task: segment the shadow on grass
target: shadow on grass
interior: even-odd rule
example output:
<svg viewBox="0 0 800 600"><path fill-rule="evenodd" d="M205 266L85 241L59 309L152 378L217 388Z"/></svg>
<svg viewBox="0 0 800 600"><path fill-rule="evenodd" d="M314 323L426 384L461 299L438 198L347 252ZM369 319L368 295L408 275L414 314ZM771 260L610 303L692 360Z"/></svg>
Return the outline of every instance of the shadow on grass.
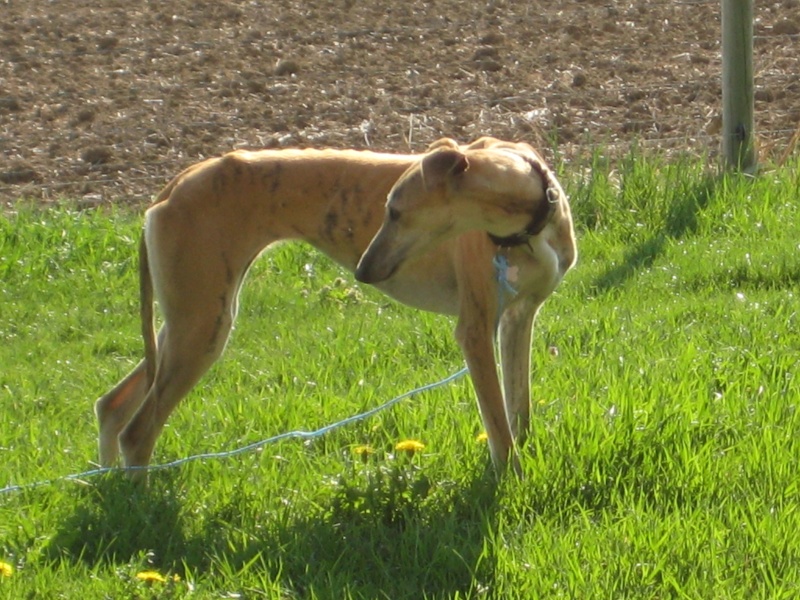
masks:
<svg viewBox="0 0 800 600"><path fill-rule="evenodd" d="M463 482L434 486L423 473L392 467L371 473L367 480L342 481L328 504L319 507L318 511L270 531L264 536L226 558L234 568L245 568L254 564L270 573L292 597L417 599L422 597L449 598L459 594L465 597L478 596L480 590L493 589L496 559L492 544L487 543L495 529L498 500L498 482L490 468Z"/></svg>
<svg viewBox="0 0 800 600"><path fill-rule="evenodd" d="M620 286L633 277L642 269L648 268L661 256L668 241L682 239L696 233L699 223L699 216L715 197L719 180L716 176L707 175L701 181L687 189L680 201L672 205L666 217L664 226L661 231L657 232L633 247L627 252L622 263L608 268L605 272L599 275L593 284L598 293L604 293Z"/></svg>
<svg viewBox="0 0 800 600"><path fill-rule="evenodd" d="M138 486L119 474L111 474L98 479L93 485L80 490L77 495L74 513L66 518L46 549L46 554L50 559L83 562L90 566L135 560L145 554L154 553L151 559L160 560L186 548L187 542L180 526L181 502L167 483L152 487ZM178 559L171 564L158 564L162 568L173 570L181 565Z"/></svg>
<svg viewBox="0 0 800 600"><path fill-rule="evenodd" d="M288 508L283 517L273 512L267 520L244 496L210 509L199 528L186 519L177 485L162 473L151 488L139 488L120 477L107 477L79 494L74 513L65 520L47 548L49 559L84 563L89 566L134 564L182 575L188 570L195 573L224 572L230 574L223 584L228 590L249 581L268 581L298 597L337 598L404 598L472 596L494 585L496 557L490 540L495 529L498 503L498 482L490 467L482 471L471 464L473 474L456 483L433 484L422 471L394 466L342 478L326 500L309 504L313 510ZM244 545L234 532L247 531Z"/></svg>

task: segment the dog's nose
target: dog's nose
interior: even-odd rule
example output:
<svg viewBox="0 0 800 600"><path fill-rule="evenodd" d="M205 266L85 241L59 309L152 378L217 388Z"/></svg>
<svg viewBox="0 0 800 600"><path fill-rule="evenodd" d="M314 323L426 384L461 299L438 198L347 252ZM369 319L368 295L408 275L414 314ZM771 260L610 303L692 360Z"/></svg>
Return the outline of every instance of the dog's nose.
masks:
<svg viewBox="0 0 800 600"><path fill-rule="evenodd" d="M377 283L387 278L380 275L380 269L375 266L375 260L371 257L375 256L366 252L359 261L354 273L356 280L362 283L371 284Z"/></svg>
<svg viewBox="0 0 800 600"><path fill-rule="evenodd" d="M359 282L369 284L376 284L384 281L388 279L397 271L399 264L394 264L390 266L376 264L376 260L373 259L373 255L367 252L361 258L354 272L355 277ZM378 259L378 263L383 262Z"/></svg>
<svg viewBox="0 0 800 600"><path fill-rule="evenodd" d="M357 281L368 284L371 283L370 275L368 266L362 258L359 262L355 270L354 274Z"/></svg>

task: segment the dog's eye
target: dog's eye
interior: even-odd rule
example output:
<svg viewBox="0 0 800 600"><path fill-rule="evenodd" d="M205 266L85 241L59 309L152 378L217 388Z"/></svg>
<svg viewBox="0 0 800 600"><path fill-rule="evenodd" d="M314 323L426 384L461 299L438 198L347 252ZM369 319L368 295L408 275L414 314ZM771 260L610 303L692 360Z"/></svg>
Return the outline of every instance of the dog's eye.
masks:
<svg viewBox="0 0 800 600"><path fill-rule="evenodd" d="M400 212L395 208L391 207L387 207L387 217L389 221L395 221L399 220L400 216Z"/></svg>

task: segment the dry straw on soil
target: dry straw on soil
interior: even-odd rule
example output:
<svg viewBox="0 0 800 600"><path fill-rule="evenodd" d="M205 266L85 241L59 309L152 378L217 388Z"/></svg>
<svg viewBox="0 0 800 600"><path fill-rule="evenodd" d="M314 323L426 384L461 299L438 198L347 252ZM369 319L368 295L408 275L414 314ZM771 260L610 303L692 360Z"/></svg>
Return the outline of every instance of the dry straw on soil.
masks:
<svg viewBox="0 0 800 600"><path fill-rule="evenodd" d="M715 129L720 105L719 1L624 3L616 0L553 2L464 2L449 0L370 3L353 0L285 0L267 4L211 0L171 0L133 5L123 1L54 3L32 0L5 4L0 35L0 198L9 203L24 195L47 200L76 196L86 202L146 200L180 169L200 159L240 147L329 146L417 152L442 134L465 140L486 134L530 141L549 148L554 139L563 158L587 157L600 143L608 153L624 153L634 140L649 148L713 155L719 145ZM800 119L800 3L796 0L756 4L756 112L762 153L777 157L792 149L790 141Z"/></svg>

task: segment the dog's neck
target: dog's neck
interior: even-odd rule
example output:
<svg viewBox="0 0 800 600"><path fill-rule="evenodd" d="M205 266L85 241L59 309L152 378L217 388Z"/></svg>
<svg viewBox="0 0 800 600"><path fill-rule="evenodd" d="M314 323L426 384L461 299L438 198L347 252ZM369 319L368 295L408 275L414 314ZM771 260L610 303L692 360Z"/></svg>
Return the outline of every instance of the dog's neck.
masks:
<svg viewBox="0 0 800 600"><path fill-rule="evenodd" d="M537 161L526 158L527 162L531 165L532 171L536 171L540 176L545 189L544 199L540 202L527 226L522 230L508 236L496 236L487 232L491 242L500 248L512 248L529 244L531 239L542 231L548 222L558 200L559 196L557 189L550 185L550 172L546 167Z"/></svg>
<svg viewBox="0 0 800 600"><path fill-rule="evenodd" d="M509 236L499 237L487 232L491 242L500 248L512 248L528 244L531 238L538 234L542 228L535 217L525 229Z"/></svg>

